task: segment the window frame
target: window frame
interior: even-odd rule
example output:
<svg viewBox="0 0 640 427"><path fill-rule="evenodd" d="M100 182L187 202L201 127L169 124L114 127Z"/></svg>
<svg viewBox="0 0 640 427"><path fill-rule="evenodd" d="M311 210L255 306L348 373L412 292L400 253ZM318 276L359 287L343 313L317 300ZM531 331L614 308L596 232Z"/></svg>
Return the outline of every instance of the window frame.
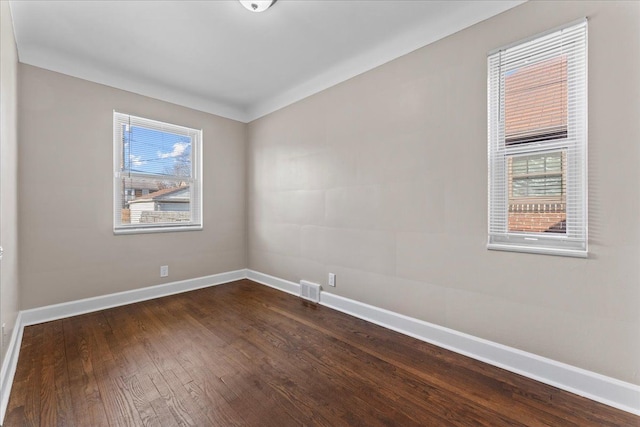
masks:
<svg viewBox="0 0 640 427"><path fill-rule="evenodd" d="M196 129L156 120L119 112L114 109L113 114L113 234L118 235L203 230L203 189L202 181L203 133L202 129ZM191 142L191 177L187 178L183 177L129 171L124 173L122 163L124 147L124 128L123 124L127 122L135 121L135 126L155 130L160 130L175 134L189 137ZM121 219L122 200L131 196L122 193L122 179L126 177L133 177L143 179L159 180L188 181L190 190L189 208L190 220L176 223L129 224L122 224Z"/></svg>
<svg viewBox="0 0 640 427"><path fill-rule="evenodd" d="M493 51L488 54L488 105L488 249L578 257L587 257L588 249L587 222L587 42L587 20L584 18ZM502 54L511 51L520 53L537 42L565 31L580 31L584 29L584 46L580 45L566 54L568 79L567 88L567 135L558 134L558 138L533 139L523 143L508 142L505 133L505 82L507 73L525 65L529 59L542 62L537 53L529 56L522 54L520 65L502 68L504 64ZM562 184L566 206L565 213L566 233L509 231L509 204L511 196L513 175L509 176L511 157L551 153L561 151L566 169ZM560 37L557 42L563 42Z"/></svg>
<svg viewBox="0 0 640 427"><path fill-rule="evenodd" d="M539 153L531 153L509 156L507 160L508 175L509 173L512 179L507 182L509 198L520 203L566 203L566 154L564 150L549 150L540 152L541 155L558 153L560 160L560 171L554 171L535 172L519 173L515 173L513 169L513 162L516 157L527 157L534 156ZM545 179L552 177L560 177L560 195L532 196L528 194L526 196L514 195L513 182L517 179L527 180L537 178ZM547 161L545 158L545 168Z"/></svg>

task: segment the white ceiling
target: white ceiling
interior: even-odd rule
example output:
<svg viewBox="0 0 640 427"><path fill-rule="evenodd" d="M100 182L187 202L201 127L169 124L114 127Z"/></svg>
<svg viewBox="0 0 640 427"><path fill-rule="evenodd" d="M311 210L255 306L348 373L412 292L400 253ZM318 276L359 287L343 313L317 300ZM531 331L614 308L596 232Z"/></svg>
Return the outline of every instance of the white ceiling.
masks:
<svg viewBox="0 0 640 427"><path fill-rule="evenodd" d="M119 0L49 1L10 1L20 61L29 64L245 122L253 120L520 4L522 0L509 1L335 0L280 0L264 13L251 13L234 0L180 1Z"/></svg>

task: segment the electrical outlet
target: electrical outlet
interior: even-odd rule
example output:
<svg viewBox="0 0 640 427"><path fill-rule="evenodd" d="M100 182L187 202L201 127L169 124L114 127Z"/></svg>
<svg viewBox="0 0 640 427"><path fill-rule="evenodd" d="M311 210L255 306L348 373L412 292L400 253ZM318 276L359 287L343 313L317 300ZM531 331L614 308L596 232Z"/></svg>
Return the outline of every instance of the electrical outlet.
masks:
<svg viewBox="0 0 640 427"><path fill-rule="evenodd" d="M160 267L160 277L168 277L169 272L168 268L169 267L165 265Z"/></svg>
<svg viewBox="0 0 640 427"><path fill-rule="evenodd" d="M336 285L336 275L333 273L329 273L328 280L329 287L330 286L335 287Z"/></svg>

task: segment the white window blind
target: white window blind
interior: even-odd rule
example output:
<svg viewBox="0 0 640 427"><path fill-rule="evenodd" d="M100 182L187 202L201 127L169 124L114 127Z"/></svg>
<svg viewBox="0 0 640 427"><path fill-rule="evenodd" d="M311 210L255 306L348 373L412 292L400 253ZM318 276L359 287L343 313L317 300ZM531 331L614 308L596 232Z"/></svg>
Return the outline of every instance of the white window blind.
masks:
<svg viewBox="0 0 640 427"><path fill-rule="evenodd" d="M493 249L587 257L587 20L563 27L490 53L488 57L488 139L489 201L488 248Z"/></svg>
<svg viewBox="0 0 640 427"><path fill-rule="evenodd" d="M121 113L114 112L113 120L114 154L114 232L118 234L202 229L202 186L201 179L202 131Z"/></svg>

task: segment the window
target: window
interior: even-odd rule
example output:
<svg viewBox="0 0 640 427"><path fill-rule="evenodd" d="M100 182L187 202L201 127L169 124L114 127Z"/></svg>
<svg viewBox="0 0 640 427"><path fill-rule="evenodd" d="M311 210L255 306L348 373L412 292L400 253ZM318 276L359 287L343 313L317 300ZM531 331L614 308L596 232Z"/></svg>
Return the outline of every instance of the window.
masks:
<svg viewBox="0 0 640 427"><path fill-rule="evenodd" d="M117 234L202 229L202 197L201 174L202 131L114 112L114 231Z"/></svg>
<svg viewBox="0 0 640 427"><path fill-rule="evenodd" d="M492 249L586 257L587 251L587 173L586 67L587 21L581 22L493 52L488 56L488 121L489 201L489 229L488 248Z"/></svg>
<svg viewBox="0 0 640 427"><path fill-rule="evenodd" d="M538 201L538 198L543 197L556 201L560 201L563 194L563 183L562 152L551 153L520 156L509 159L510 163L511 187L511 197L514 202L521 198L528 199L532 202Z"/></svg>

